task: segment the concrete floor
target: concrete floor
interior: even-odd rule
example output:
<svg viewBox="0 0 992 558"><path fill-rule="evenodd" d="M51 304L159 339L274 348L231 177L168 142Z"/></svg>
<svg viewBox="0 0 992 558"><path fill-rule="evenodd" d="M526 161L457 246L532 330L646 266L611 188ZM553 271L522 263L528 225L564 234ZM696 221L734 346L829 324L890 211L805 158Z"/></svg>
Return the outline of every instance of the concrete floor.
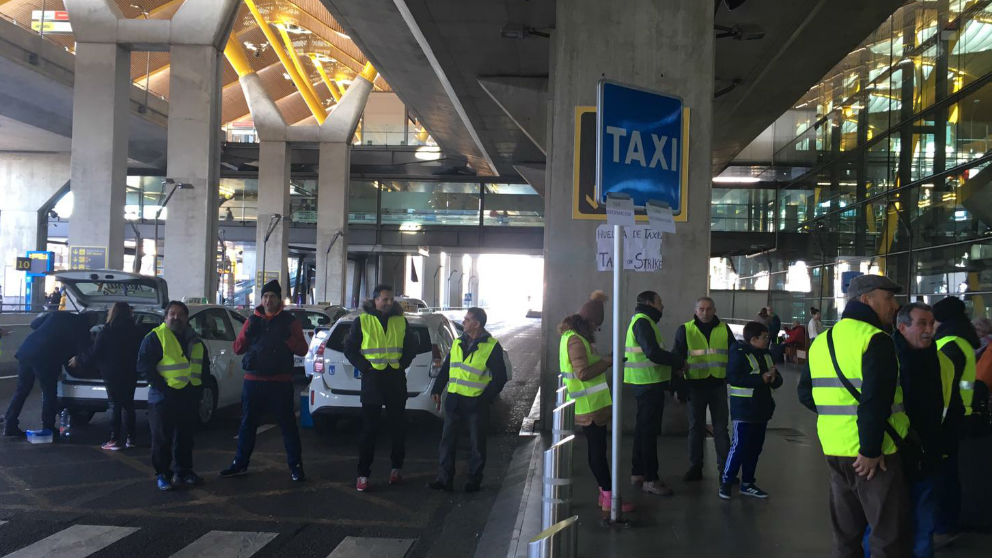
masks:
<svg viewBox="0 0 992 558"><path fill-rule="evenodd" d="M596 507L597 487L586 463L585 437L578 436L574 459L573 498L572 513L579 515L578 556L828 556L831 551L831 533L828 503L828 474L816 435L814 415L798 403L795 389L799 375L793 366L784 369L785 383L776 393L777 408L769 429L757 472L757 484L771 495L766 501L742 497L735 491L730 502L719 499L713 443L711 437L706 440L704 478L701 482L687 483L680 480L688 465L686 438L681 436L662 436L660 446L661 477L675 490L675 495L667 498L647 495L627 485L625 493L638 509L629 515L632 525L624 529L603 527L600 521L601 513ZM951 545L937 552L938 556L988 556L992 550L992 533L966 533ZM629 480L631 436L628 432L624 438L622 479Z"/></svg>

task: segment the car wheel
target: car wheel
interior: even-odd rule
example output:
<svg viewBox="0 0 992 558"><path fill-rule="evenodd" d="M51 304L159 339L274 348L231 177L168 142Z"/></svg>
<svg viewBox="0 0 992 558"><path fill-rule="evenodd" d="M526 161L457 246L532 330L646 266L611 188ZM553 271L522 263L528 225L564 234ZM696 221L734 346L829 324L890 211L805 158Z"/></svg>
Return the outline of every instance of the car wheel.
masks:
<svg viewBox="0 0 992 558"><path fill-rule="evenodd" d="M203 382L200 399L197 409L197 418L198 422L201 427L207 427L214 417L216 413L218 398L217 384L215 378L208 378Z"/></svg>
<svg viewBox="0 0 992 558"><path fill-rule="evenodd" d="M334 433L338 417L333 415L325 415L317 415L313 416L314 428L317 433L322 436L328 436Z"/></svg>
<svg viewBox="0 0 992 558"><path fill-rule="evenodd" d="M70 415L71 425L76 426L87 425L95 415L95 411L84 411L78 410L76 411L70 411Z"/></svg>

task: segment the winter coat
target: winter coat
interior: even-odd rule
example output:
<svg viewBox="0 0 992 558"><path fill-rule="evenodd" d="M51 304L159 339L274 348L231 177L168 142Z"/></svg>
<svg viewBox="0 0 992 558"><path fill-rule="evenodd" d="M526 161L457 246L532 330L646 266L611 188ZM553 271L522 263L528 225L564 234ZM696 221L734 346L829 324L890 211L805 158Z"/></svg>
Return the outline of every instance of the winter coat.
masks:
<svg viewBox="0 0 992 558"><path fill-rule="evenodd" d="M307 353L308 347L300 321L290 313L281 310L272 315L267 315L262 306L258 306L250 319L245 322L233 346L234 352L240 356L251 350L261 351L266 343L264 335L280 337L277 341L285 344L285 354L280 355L284 360L281 370L256 370L246 371L245 380L291 382L294 362L293 355L303 356Z"/></svg>
<svg viewBox="0 0 992 558"><path fill-rule="evenodd" d="M107 384L113 384L120 383L133 385L137 380L136 366L138 351L142 338L139 328L130 318L124 318L105 325L99 333L93 345L88 350L77 355L78 364L85 368L95 366Z"/></svg>
<svg viewBox="0 0 992 558"><path fill-rule="evenodd" d="M87 315L68 312L57 311L43 314L31 322L30 326L33 331L24 339L15 356L19 361L51 366L65 364L70 358L87 350L90 344L90 323Z"/></svg>
<svg viewBox="0 0 992 558"><path fill-rule="evenodd" d="M783 382L782 376L778 373L772 383L766 384L763 380L763 374L769 370L764 356L770 354L767 349L758 349L747 343L735 343L730 352L727 373L727 379L732 389L734 387L753 389L752 397L729 396L732 420L751 422L766 422L771 419L775 408L775 404L771 391L781 386ZM758 362L760 373L752 374L752 367L746 355L752 355Z"/></svg>

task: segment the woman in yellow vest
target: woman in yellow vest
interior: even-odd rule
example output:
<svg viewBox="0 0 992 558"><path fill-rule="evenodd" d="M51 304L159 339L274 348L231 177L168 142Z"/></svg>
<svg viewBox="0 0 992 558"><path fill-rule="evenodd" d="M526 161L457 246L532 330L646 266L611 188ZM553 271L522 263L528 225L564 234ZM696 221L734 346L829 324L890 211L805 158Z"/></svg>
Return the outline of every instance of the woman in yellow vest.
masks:
<svg viewBox="0 0 992 558"><path fill-rule="evenodd" d="M611 509L612 481L607 454L607 427L612 417L612 400L605 372L611 367L612 353L601 358L591 344L595 342L595 330L601 326L604 320L604 303L607 297L601 290L593 292L577 313L565 317L559 325L558 330L561 335L559 350L559 362L562 377L570 399L575 401L575 426L582 426L587 439L588 463L599 486L599 505L604 512ZM633 511L633 505L624 502L622 511Z"/></svg>
<svg viewBox="0 0 992 558"><path fill-rule="evenodd" d="M170 491L177 485L195 486L202 483L202 478L193 471L192 455L194 434L197 422L197 410L201 394L202 378L209 376L209 361L205 345L188 325L189 309L183 302L170 301L165 309L165 321L144 338L138 352L137 369L138 376L146 378L149 384L148 397L148 415L151 432L152 458L158 490Z"/></svg>

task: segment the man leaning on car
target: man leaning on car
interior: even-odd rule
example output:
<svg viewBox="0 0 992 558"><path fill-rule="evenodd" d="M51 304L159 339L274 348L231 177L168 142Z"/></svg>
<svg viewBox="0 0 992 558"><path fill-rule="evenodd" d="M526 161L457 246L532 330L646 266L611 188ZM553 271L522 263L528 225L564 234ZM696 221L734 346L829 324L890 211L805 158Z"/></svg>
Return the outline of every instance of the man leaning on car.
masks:
<svg viewBox="0 0 992 558"><path fill-rule="evenodd" d="M357 471L356 490L363 492L368 489L368 481L374 456L375 444L382 407L385 405L392 443L390 485L402 482L401 471L405 456L404 416L407 397L406 369L416 356L416 343L399 303L395 303L392 286L378 284L373 291L373 298L362 304L362 314L355 319L344 345L344 355L361 374L361 397L363 422Z"/></svg>

